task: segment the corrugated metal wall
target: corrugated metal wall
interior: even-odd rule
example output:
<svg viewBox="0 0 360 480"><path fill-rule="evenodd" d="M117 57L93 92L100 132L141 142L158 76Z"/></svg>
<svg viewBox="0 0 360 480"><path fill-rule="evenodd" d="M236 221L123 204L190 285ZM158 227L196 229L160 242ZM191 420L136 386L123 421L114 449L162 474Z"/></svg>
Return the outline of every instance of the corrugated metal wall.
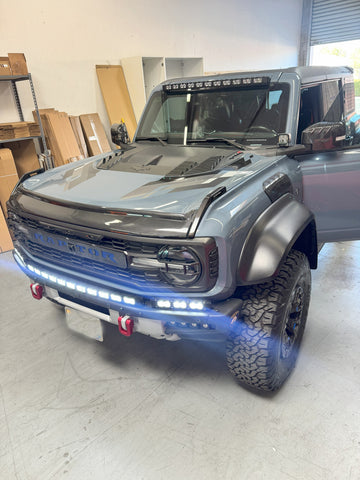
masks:
<svg viewBox="0 0 360 480"><path fill-rule="evenodd" d="M313 0L311 33L310 42L311 46L320 44L337 42L360 39L360 0Z"/></svg>

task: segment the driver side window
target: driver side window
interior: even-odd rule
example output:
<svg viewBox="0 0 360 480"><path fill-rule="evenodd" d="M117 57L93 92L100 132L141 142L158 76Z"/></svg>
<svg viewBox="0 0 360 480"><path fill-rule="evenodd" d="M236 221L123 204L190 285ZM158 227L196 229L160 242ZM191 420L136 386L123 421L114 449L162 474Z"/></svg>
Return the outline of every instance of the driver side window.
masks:
<svg viewBox="0 0 360 480"><path fill-rule="evenodd" d="M297 143L300 144L302 132L308 127L313 124L321 121L320 106L320 85L304 88L301 93L300 104L299 121L298 128Z"/></svg>
<svg viewBox="0 0 360 480"><path fill-rule="evenodd" d="M342 108L342 94L339 81L335 80L308 87L302 89L300 101L299 123L298 128L297 143L300 144L302 132L311 125L321 122L328 122L335 123L343 121Z"/></svg>

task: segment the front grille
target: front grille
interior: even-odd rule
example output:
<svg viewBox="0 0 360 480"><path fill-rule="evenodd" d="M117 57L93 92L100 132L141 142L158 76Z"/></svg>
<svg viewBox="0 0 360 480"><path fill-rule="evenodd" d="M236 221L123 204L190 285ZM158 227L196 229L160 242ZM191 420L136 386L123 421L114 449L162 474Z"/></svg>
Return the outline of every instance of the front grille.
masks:
<svg viewBox="0 0 360 480"><path fill-rule="evenodd" d="M156 257L159 247L160 246L144 243L146 242L131 241L124 239L101 236L101 239L92 239L90 234L80 234L73 231L43 224L35 220L25 217L16 216L16 220L13 219L12 215L9 215L8 224L15 231L17 231L20 224L35 229L44 231L50 234L54 234L62 236L65 235L75 241L83 242L84 241L91 241L93 244L119 251L150 255Z"/></svg>
<svg viewBox="0 0 360 480"><path fill-rule="evenodd" d="M17 216L15 221L10 214L9 219L9 226L12 230L15 238L28 252L36 258L40 258L53 264L62 267L88 275L93 275L100 279L107 280L112 280L125 286L129 285L140 288L143 288L150 283L154 285L157 289L161 287L161 282L160 275L153 271L150 272L144 271L124 269L112 265L106 264L84 257L73 255L70 252L58 250L47 245L43 245L33 241L25 234L21 230L21 225L46 232L50 234L64 236L64 231L51 227L47 227L31 219ZM156 258L157 253L159 246L108 237L109 238L102 238L101 241L92 241L91 244L97 245L117 251L127 252L129 254L137 254L141 253ZM84 238L73 234L66 236L74 241L84 242Z"/></svg>
<svg viewBox="0 0 360 480"><path fill-rule="evenodd" d="M64 226L49 225L33 219L13 214L10 210L8 220L9 226L13 233L14 240L18 241L28 253L34 257L48 262L55 266L61 267L77 273L95 277L100 280L114 281L119 286L136 288L142 290L150 288L157 291L168 291L171 286L165 282L160 270L153 267L135 268L131 263L131 258L142 257L150 259L157 259L159 251L164 245L147 242L135 241L119 237L112 237L108 235L84 229L80 232ZM103 251L114 252L121 252L128 258L130 266L126 267L126 262L120 266L102 262L87 256L82 256L73 251L63 250L50 243L40 243L29 235L30 230L50 235L57 236L73 242L89 246L91 249L97 247ZM204 291L209 289L215 284L218 273L218 250L215 245L207 254L209 259L202 258L202 267L206 266L199 282L189 288L193 290Z"/></svg>
<svg viewBox="0 0 360 480"><path fill-rule="evenodd" d="M114 266L100 263L90 259L74 256L69 253L53 249L46 246L40 245L31 241L21 234L20 238L16 237L29 253L38 258L49 261L54 265L67 268L77 272L89 275L95 274L96 278L114 280L118 283L132 285L142 287L149 284L149 279L146 272L135 273L132 271ZM160 281L159 275L151 275L151 282L157 285Z"/></svg>
<svg viewBox="0 0 360 480"><path fill-rule="evenodd" d="M107 238L106 237L102 239L101 244L102 247L124 252L126 251L135 254L140 254L152 256L155 258L157 255L159 248L157 245L150 245L145 243L132 241L128 241L123 239Z"/></svg>

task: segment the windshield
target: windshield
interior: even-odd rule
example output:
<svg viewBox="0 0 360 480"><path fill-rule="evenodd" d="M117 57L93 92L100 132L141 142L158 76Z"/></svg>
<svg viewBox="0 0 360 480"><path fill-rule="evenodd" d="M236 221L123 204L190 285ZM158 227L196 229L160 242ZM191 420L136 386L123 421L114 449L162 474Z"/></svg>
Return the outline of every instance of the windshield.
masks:
<svg viewBox="0 0 360 480"><path fill-rule="evenodd" d="M289 85L284 83L276 83L269 86L222 90L169 93L162 91L156 92L151 98L141 122L137 135L136 140L147 139L161 139L173 143L185 144L208 141L212 139L231 139L249 145L276 145L278 140L278 134L285 132L289 95Z"/></svg>

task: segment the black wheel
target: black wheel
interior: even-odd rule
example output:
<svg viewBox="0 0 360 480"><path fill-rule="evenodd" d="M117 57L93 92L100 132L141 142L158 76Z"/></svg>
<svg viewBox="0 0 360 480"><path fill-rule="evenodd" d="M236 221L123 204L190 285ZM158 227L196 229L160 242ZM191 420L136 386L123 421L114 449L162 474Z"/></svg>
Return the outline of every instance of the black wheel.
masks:
<svg viewBox="0 0 360 480"><path fill-rule="evenodd" d="M234 323L227 341L227 363L232 374L241 382L253 388L264 391L277 391L285 381L295 365L306 322L310 298L311 278L309 265L307 257L303 253L296 251L291 251L288 256L275 279L270 282L244 288L242 296L244 300L240 319Z"/></svg>

